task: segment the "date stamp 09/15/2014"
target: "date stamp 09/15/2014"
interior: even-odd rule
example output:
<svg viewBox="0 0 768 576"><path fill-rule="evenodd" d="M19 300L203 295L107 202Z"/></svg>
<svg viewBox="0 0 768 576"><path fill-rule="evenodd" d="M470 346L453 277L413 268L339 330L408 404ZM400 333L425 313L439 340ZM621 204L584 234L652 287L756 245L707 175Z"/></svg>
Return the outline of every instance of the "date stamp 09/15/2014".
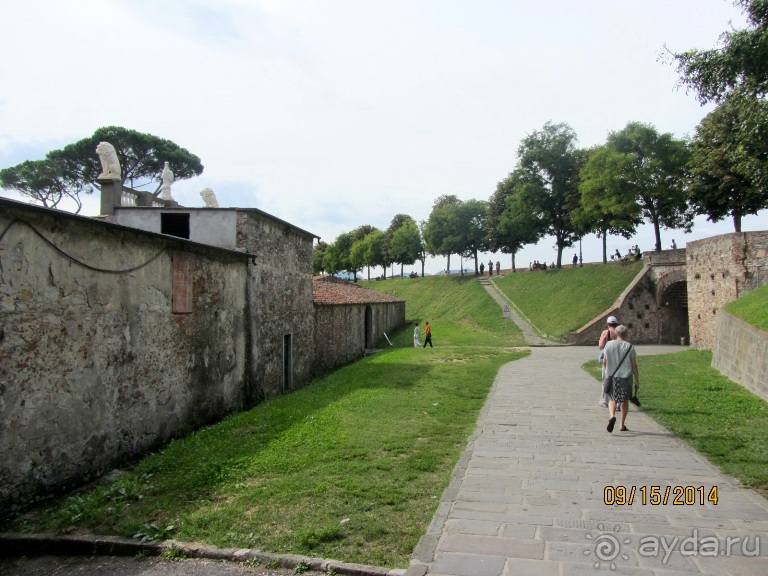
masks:
<svg viewBox="0 0 768 576"><path fill-rule="evenodd" d="M630 506L636 503L643 505L666 505L687 506L711 504L716 506L718 502L718 489L716 485L711 487L699 486L662 486L658 485L646 486L626 486L620 485L616 486L606 485L603 492L603 500L605 505L626 505Z"/></svg>

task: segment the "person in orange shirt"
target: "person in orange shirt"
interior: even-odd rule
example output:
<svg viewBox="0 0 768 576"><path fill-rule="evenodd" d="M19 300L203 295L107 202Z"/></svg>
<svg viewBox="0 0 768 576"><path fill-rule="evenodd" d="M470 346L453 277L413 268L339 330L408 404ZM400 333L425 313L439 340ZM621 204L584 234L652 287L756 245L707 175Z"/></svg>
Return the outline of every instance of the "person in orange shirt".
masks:
<svg viewBox="0 0 768 576"><path fill-rule="evenodd" d="M428 321L425 324L425 338L424 347L425 349L428 343L430 347L433 347L431 336L431 328Z"/></svg>

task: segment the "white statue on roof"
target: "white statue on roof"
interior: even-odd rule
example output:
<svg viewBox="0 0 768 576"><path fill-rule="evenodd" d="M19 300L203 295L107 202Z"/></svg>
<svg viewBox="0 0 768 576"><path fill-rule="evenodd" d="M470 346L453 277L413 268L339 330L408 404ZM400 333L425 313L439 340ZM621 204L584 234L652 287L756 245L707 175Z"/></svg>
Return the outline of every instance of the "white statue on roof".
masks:
<svg viewBox="0 0 768 576"><path fill-rule="evenodd" d="M164 168L161 175L162 183L160 190L159 198L165 200L173 201L171 193L171 185L174 180L174 175L169 166L169 162L166 161Z"/></svg>
<svg viewBox="0 0 768 576"><path fill-rule="evenodd" d="M102 168L102 172L96 179L108 179L117 180L121 179L121 169L117 155L114 146L107 142L100 142L96 148L96 153L98 154Z"/></svg>
<svg viewBox="0 0 768 576"><path fill-rule="evenodd" d="M200 196L201 196L207 208L220 208L216 198L215 194L211 188L207 187L200 192Z"/></svg>

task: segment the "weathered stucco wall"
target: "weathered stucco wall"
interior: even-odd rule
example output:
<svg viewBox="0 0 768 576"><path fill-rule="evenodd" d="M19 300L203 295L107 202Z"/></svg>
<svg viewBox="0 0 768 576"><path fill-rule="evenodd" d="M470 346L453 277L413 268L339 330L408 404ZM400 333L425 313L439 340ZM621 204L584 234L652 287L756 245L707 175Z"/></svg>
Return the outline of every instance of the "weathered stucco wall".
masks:
<svg viewBox="0 0 768 576"><path fill-rule="evenodd" d="M319 373L328 372L340 366L361 358L365 353L367 341L366 332L368 331L374 346L384 340L384 333L390 334L405 324L405 302L392 302L388 303L315 305L316 325L315 349L316 369Z"/></svg>
<svg viewBox="0 0 768 576"><path fill-rule="evenodd" d="M174 208L119 207L114 207L114 221L119 224L155 233L161 233L162 213L175 214L189 214L189 240L226 249L236 249L236 209Z"/></svg>
<svg viewBox="0 0 768 576"><path fill-rule="evenodd" d="M314 372L314 312L312 296L312 281L313 235L280 221L266 217L260 211L240 209L237 215L237 247L257 255L254 264L249 266L249 295L253 340L250 358L251 369L259 388L257 392L261 398L270 398L306 383ZM287 336L291 349L287 349Z"/></svg>
<svg viewBox="0 0 768 576"><path fill-rule="evenodd" d="M243 311L247 310L247 259L241 255L146 234L105 223L5 201L0 206L0 272L0 322L5 334L0 346L0 500L0 511L78 484L124 458L133 457L173 437L195 429L252 403L247 396L246 353L249 337ZM112 274L86 268L57 253L47 241L94 268L134 271Z"/></svg>
<svg viewBox="0 0 768 576"><path fill-rule="evenodd" d="M692 347L702 349L714 349L717 336L717 329L720 312L724 305L759 286L768 284L768 232L748 232L727 234L687 243L687 277L689 308L689 322Z"/></svg>
<svg viewBox="0 0 768 576"><path fill-rule="evenodd" d="M729 379L742 385L755 394L768 401L768 333L752 326L725 311L720 311L718 318L717 336L713 354L712 367L718 370Z"/></svg>

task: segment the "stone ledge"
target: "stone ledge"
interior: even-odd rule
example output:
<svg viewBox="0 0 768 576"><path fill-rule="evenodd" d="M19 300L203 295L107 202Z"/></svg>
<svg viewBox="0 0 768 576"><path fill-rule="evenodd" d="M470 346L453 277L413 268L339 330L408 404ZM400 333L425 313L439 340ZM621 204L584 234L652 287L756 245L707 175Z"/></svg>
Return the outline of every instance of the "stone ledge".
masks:
<svg viewBox="0 0 768 576"><path fill-rule="evenodd" d="M224 560L238 563L254 559L264 562L277 562L281 567L294 568L303 562L312 570L326 572L332 569L338 574L353 576L405 576L406 569L393 569L290 554L276 554L249 549L223 549L212 546L170 540L159 543L144 543L133 540L117 537L84 535L78 536L61 536L46 534L31 534L1 533L0 538L0 557L57 555L62 556L134 556L140 553L156 556L167 550L174 549L181 551L189 558Z"/></svg>

